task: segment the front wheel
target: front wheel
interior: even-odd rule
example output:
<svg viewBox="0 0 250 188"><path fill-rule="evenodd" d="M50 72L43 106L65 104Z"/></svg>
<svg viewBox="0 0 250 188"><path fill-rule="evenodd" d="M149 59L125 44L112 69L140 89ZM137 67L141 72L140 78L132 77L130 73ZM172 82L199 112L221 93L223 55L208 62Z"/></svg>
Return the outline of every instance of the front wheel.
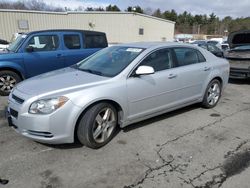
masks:
<svg viewBox="0 0 250 188"><path fill-rule="evenodd" d="M117 127L118 121L117 115L117 111L114 107L114 106L108 103L99 103L89 108L85 114L82 117L79 122L77 133L78 140L84 145L88 147L96 149L101 147L108 143L112 138L113 137Z"/></svg>
<svg viewBox="0 0 250 188"><path fill-rule="evenodd" d="M4 71L0 71L0 94L1 96L5 96L9 95L10 92L17 83L21 81L21 80L20 76L16 73L12 71L6 70L2 70Z"/></svg>
<svg viewBox="0 0 250 188"><path fill-rule="evenodd" d="M206 108L212 108L216 106L221 96L221 83L216 79L215 79L211 81L208 85L203 99L202 106Z"/></svg>

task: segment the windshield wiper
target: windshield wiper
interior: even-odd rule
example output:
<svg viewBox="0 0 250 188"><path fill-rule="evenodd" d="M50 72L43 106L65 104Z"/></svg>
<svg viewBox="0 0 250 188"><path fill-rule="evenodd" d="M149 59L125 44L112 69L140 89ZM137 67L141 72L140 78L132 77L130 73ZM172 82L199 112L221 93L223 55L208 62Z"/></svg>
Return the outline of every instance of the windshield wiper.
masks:
<svg viewBox="0 0 250 188"><path fill-rule="evenodd" d="M98 75L103 76L103 73L99 71L88 69L78 69L80 70L91 73L91 74L95 74Z"/></svg>

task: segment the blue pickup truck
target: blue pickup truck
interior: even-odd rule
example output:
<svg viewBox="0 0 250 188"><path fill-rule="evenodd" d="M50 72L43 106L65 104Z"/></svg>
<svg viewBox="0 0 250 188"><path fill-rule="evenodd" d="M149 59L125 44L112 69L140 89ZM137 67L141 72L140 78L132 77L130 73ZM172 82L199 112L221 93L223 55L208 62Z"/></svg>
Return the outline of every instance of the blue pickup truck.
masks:
<svg viewBox="0 0 250 188"><path fill-rule="evenodd" d="M0 96L8 95L13 87L19 82L23 80L37 75L43 73L54 70L73 65L83 59L103 48L108 46L105 33L93 31L77 30L68 30L63 29L59 30L51 30L35 31L21 35L3 51L0 52Z"/></svg>

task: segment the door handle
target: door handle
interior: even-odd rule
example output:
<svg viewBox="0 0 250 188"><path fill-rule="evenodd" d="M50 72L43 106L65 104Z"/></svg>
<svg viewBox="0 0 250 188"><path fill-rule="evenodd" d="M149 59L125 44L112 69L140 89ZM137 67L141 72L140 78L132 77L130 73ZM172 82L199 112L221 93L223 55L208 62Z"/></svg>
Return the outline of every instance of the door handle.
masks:
<svg viewBox="0 0 250 188"><path fill-rule="evenodd" d="M56 57L58 57L58 58L63 56L61 55L63 54L57 54Z"/></svg>
<svg viewBox="0 0 250 188"><path fill-rule="evenodd" d="M212 67L204 67L204 71L209 71L211 68Z"/></svg>
<svg viewBox="0 0 250 188"><path fill-rule="evenodd" d="M178 76L175 74L169 74L168 78L171 79L176 78Z"/></svg>

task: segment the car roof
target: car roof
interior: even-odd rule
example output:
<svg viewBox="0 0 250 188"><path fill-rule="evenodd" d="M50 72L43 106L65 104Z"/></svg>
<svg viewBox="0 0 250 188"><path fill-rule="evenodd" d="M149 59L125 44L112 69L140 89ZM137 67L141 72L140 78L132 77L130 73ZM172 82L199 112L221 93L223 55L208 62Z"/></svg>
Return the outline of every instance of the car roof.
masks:
<svg viewBox="0 0 250 188"><path fill-rule="evenodd" d="M26 34L42 33L43 32L82 32L86 34L95 34L93 33L98 34L105 34L104 32L94 31L85 30L75 29L49 29L47 30L41 30L33 31L25 33Z"/></svg>
<svg viewBox="0 0 250 188"><path fill-rule="evenodd" d="M134 43L130 43L118 44L118 46L124 46L129 47L142 48L147 49L151 48L168 47L174 46L187 47L195 47L192 45L184 43L172 42L136 42Z"/></svg>

